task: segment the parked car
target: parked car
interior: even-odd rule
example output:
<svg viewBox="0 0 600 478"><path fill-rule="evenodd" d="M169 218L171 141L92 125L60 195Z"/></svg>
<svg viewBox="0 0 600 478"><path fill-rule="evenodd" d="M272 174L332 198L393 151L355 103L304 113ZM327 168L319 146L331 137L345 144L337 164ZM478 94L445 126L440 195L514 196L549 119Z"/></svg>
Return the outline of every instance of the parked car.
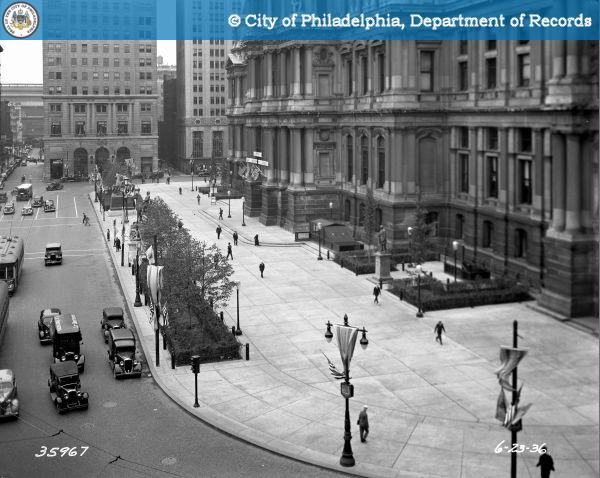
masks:
<svg viewBox="0 0 600 478"><path fill-rule="evenodd" d="M28 216L33 215L33 208L30 206L25 206L22 208L21 215L24 216Z"/></svg>
<svg viewBox="0 0 600 478"><path fill-rule="evenodd" d="M132 331L128 329L111 329L109 333L108 344L109 342L108 357L113 373L114 378L141 377L142 371L142 363L136 360L136 346L135 337Z"/></svg>
<svg viewBox="0 0 600 478"><path fill-rule="evenodd" d="M14 214L15 212L15 208L14 203L11 202L4 205L3 212L5 215L10 214Z"/></svg>
<svg viewBox="0 0 600 478"><path fill-rule="evenodd" d="M109 331L112 329L126 328L126 325L124 319L123 309L119 307L108 307L103 309L102 317L101 322L101 327L103 334L105 343L108 343Z"/></svg>
<svg viewBox="0 0 600 478"><path fill-rule="evenodd" d="M46 200L44 203L44 212L55 212L56 210L53 200Z"/></svg>
<svg viewBox="0 0 600 478"><path fill-rule="evenodd" d="M6 203L8 200L7 193L5 192L0 192L0 203Z"/></svg>
<svg viewBox="0 0 600 478"><path fill-rule="evenodd" d="M63 189L64 186L63 185L60 181L55 180L48 184L46 188L47 191L50 191Z"/></svg>
<svg viewBox="0 0 600 478"><path fill-rule="evenodd" d="M66 361L65 362L55 363L50 365L50 378L48 381L50 392L50 396L59 414L69 411L79 409L87 409L89 404L89 397L87 393L80 390L81 386L77 367L73 361Z"/></svg>
<svg viewBox="0 0 600 478"><path fill-rule="evenodd" d="M52 339L53 353L54 363L70 361L77 365L78 372L83 374L85 366L85 356L81 353L80 344L82 341L82 335L75 314L63 314L52 318L50 325L50 334Z"/></svg>
<svg viewBox="0 0 600 478"><path fill-rule="evenodd" d="M40 312L40 316L38 322L38 327L39 339L41 344L47 344L52 342L50 331L50 325L54 317L61 315L61 310L57 308L47 308L49 309L44 309Z"/></svg>
<svg viewBox="0 0 600 478"><path fill-rule="evenodd" d="M2 369L0 372L0 418L18 418L19 414L19 403L16 382L15 376L12 370L8 369Z"/></svg>
<svg viewBox="0 0 600 478"><path fill-rule="evenodd" d="M32 202L32 206L35 207L42 207L44 204L44 200L43 196L34 196Z"/></svg>
<svg viewBox="0 0 600 478"><path fill-rule="evenodd" d="M49 243L46 245L44 261L46 266L53 264L62 264L62 248L60 243Z"/></svg>
<svg viewBox="0 0 600 478"><path fill-rule="evenodd" d="M22 166L27 166L27 160L22 160L20 164Z"/></svg>

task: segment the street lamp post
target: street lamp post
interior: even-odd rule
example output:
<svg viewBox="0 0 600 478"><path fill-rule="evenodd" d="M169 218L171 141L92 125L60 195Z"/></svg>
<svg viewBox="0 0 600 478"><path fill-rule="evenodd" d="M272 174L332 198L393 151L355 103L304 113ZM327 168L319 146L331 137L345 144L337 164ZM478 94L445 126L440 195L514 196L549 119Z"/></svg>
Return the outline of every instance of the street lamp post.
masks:
<svg viewBox="0 0 600 478"><path fill-rule="evenodd" d="M421 276L422 268L420 264L416 266L417 275L418 289L418 310L415 317L422 318L423 316L421 300Z"/></svg>
<svg viewBox="0 0 600 478"><path fill-rule="evenodd" d="M136 275L135 273L136 285L136 294L135 298L134 307L141 307L142 305L140 294L139 270L139 247L136 252L136 260L135 267Z"/></svg>
<svg viewBox="0 0 600 478"><path fill-rule="evenodd" d="M123 223L122 230L122 235L121 254L121 265L123 268L124 264L124 259L125 241L125 226Z"/></svg>
<svg viewBox="0 0 600 478"><path fill-rule="evenodd" d="M411 264L413 261L412 242L412 237L413 227L408 226L407 230L409 242L409 252Z"/></svg>
<svg viewBox="0 0 600 478"><path fill-rule="evenodd" d="M322 224L320 221L317 225L318 233L318 239L319 249L318 260L322 260L323 259L321 253L321 238Z"/></svg>
<svg viewBox="0 0 600 478"><path fill-rule="evenodd" d="M128 214L126 205L125 186L124 184L122 187L122 194L123 210L123 214L124 220L123 221L124 223L128 223Z"/></svg>
<svg viewBox="0 0 600 478"><path fill-rule="evenodd" d="M228 197L228 218L231 218L231 203L230 205L231 198L231 190L229 190L227 191Z"/></svg>
<svg viewBox="0 0 600 478"><path fill-rule="evenodd" d="M190 160L191 178L191 191L194 192L194 182L193 184L194 177L193 179L194 173L194 164L193 159Z"/></svg>
<svg viewBox="0 0 600 478"><path fill-rule="evenodd" d="M344 369L344 382L341 383L341 393L345 400L344 437L344 445L342 455L340 459L340 464L345 467L350 467L355 465L355 461L351 445L351 427L349 411L349 399L354 396L354 386L350 383L349 368L353 354L358 332L362 332L362 336L359 343L364 350L368 345L368 340L366 336L367 331L364 327L360 329L348 325L348 316L344 314L344 324L335 324L337 343ZM332 325L328 320L325 336L327 342L331 342L333 335L331 329Z"/></svg>
<svg viewBox="0 0 600 478"><path fill-rule="evenodd" d="M245 198L243 195L242 200L242 218L243 216L242 226L246 226L245 219Z"/></svg>
<svg viewBox="0 0 600 478"><path fill-rule="evenodd" d="M240 313L239 306L239 293L241 286L241 282L238 281L236 284L236 293L237 305L236 309L237 315L237 324L235 332L235 335L242 335L242 331L240 327L239 316L239 311Z"/></svg>
<svg viewBox="0 0 600 478"><path fill-rule="evenodd" d="M454 255L454 281L456 284L457 278L457 250L459 246L459 242L460 241L456 240L452 242L453 251Z"/></svg>
<svg viewBox="0 0 600 478"><path fill-rule="evenodd" d="M233 170L231 168L230 170L230 189L232 189L233 174Z"/></svg>
<svg viewBox="0 0 600 478"><path fill-rule="evenodd" d="M331 221L333 218L333 202L329 202L330 216Z"/></svg>
<svg viewBox="0 0 600 478"><path fill-rule="evenodd" d="M95 195L94 202L97 203L98 201L97 184L97 172L95 172L94 175L94 187Z"/></svg>

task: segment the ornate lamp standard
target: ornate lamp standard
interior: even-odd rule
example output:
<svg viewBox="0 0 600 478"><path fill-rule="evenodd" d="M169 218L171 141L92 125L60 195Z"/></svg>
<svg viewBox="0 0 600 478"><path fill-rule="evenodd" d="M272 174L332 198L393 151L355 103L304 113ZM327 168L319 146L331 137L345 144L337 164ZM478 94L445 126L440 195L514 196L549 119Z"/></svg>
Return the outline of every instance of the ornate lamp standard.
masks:
<svg viewBox="0 0 600 478"><path fill-rule="evenodd" d="M334 325L337 343L344 369L343 377L345 381L341 383L341 393L345 400L344 441L344 445L342 455L340 459L340 465L347 467L354 466L355 462L353 455L351 444L351 429L349 411L349 398L354 397L354 386L350 383L349 368L351 359L353 355L358 332L362 332L362 336L360 340L360 344L363 349L367 349L368 341L365 328L360 329L348 325L348 317L344 314L344 325L338 324ZM328 321L326 325L327 329L325 335L327 342L331 342L333 335L331 330L332 324Z"/></svg>
<svg viewBox="0 0 600 478"><path fill-rule="evenodd" d="M320 221L317 225L318 233L318 239L319 249L318 260L322 260L323 259L321 253L321 238L322 224Z"/></svg>
<svg viewBox="0 0 600 478"><path fill-rule="evenodd" d="M121 254L121 265L123 268L124 264L124 259L125 241L125 226L123 223L122 230L122 235Z"/></svg>
<svg viewBox="0 0 600 478"><path fill-rule="evenodd" d="M239 293L241 286L241 282L239 281L237 282L236 283L236 290L237 308L236 306L237 312L237 324L235 332L235 335L242 335L242 331L240 327L239 316Z"/></svg>
<svg viewBox="0 0 600 478"><path fill-rule="evenodd" d="M413 262L412 242L412 239L413 227L409 226L407 229L408 238L409 242L409 251L411 263Z"/></svg>
<svg viewBox="0 0 600 478"><path fill-rule="evenodd" d="M134 307L141 307L142 305L140 294L139 270L139 245L136 253L135 272L136 272L135 276L136 282L136 294L135 298Z"/></svg>
<svg viewBox="0 0 600 478"><path fill-rule="evenodd" d="M124 223L128 223L128 214L126 204L125 188L125 184L123 184L122 187L122 193L123 219L124 217L123 221Z"/></svg>
<svg viewBox="0 0 600 478"><path fill-rule="evenodd" d="M98 201L97 183L97 179L98 173L96 170L94 173L94 189L95 193L94 202L97 203Z"/></svg>
<svg viewBox="0 0 600 478"><path fill-rule="evenodd" d="M242 200L242 218L243 216L242 226L246 226L245 219L245 198L243 195Z"/></svg>
<svg viewBox="0 0 600 478"><path fill-rule="evenodd" d="M423 316L421 300L421 276L422 268L420 264L416 266L417 275L418 289L418 310L415 317L422 318Z"/></svg>
<svg viewBox="0 0 600 478"><path fill-rule="evenodd" d="M230 205L231 198L231 190L229 190L227 191L228 197L228 218L231 218L231 203Z"/></svg>
<svg viewBox="0 0 600 478"><path fill-rule="evenodd" d="M455 240L452 243L453 250L454 256L454 282L458 281L457 280L457 251L461 241Z"/></svg>

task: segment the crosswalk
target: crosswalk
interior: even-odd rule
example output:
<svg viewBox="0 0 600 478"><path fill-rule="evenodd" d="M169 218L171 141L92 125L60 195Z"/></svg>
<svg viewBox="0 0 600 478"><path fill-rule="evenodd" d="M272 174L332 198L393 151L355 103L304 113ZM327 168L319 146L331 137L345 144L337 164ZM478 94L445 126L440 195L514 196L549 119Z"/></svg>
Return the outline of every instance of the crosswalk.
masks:
<svg viewBox="0 0 600 478"><path fill-rule="evenodd" d="M14 201L15 209L15 214L5 214L1 208L0 219L0 227L6 224L13 224L13 228L16 222L27 223L31 222L44 221L67 220L74 219L80 220L81 216L79 215L75 196L72 198L73 202L73 208L68 205L63 207L61 212L60 199L60 194L54 197L44 196L45 200L50 199L54 202L56 211L52 212L44 212L43 206L34 208L34 214L30 216L25 216L21 215L21 208L28 205L31 206L31 202L26 203Z"/></svg>

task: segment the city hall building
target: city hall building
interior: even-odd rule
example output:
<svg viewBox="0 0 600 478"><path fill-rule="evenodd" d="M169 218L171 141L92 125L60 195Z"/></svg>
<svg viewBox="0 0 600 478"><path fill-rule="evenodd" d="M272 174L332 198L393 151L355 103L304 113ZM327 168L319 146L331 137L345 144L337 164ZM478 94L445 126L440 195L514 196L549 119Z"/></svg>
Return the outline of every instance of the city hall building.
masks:
<svg viewBox="0 0 600 478"><path fill-rule="evenodd" d="M494 275L510 274L540 292L538 303L565 316L590 315L597 312L598 154L598 43L589 41L404 41L303 42L293 41L238 42L233 46L228 62L228 164L246 199L246 213L260 217L260 222L294 231L307 231L311 220L323 218L347 225L363 241L367 197L372 195L377 204L376 221L386 229L389 249L407 251L409 226L414 225L416 204L420 196L440 252L452 255L452 241L462 239L459 260L482 265ZM268 162L260 175L248 176L248 156Z"/></svg>
<svg viewBox="0 0 600 478"><path fill-rule="evenodd" d="M158 105L156 40L101 40L98 32L89 31L91 40L79 41L43 41L43 96L45 124L44 129L45 178L57 179L63 176L86 178L98 168L102 170L106 163L115 161L126 162L131 168L133 173L149 173L161 167L158 155ZM84 9L85 3L80 3L79 8ZM92 10L98 6L90 5Z"/></svg>

